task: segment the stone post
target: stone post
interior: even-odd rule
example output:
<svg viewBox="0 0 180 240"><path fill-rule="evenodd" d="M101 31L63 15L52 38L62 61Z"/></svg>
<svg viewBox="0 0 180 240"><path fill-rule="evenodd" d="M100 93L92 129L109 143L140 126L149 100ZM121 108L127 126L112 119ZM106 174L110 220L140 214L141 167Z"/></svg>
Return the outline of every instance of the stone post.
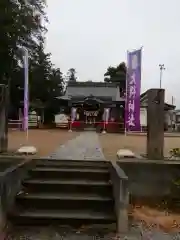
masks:
<svg viewBox="0 0 180 240"><path fill-rule="evenodd" d="M129 195L128 178L125 174L124 172L117 163L111 163L110 172L110 176L112 183L113 191L115 212L117 220L117 224L116 229L117 233L127 233L128 231L129 226L128 219L129 199Z"/></svg>
<svg viewBox="0 0 180 240"><path fill-rule="evenodd" d="M128 223L128 219L129 201L129 196L128 181L123 179L121 179L120 182L119 203L119 207L117 211L117 233L127 233L128 231L128 227L129 227Z"/></svg>
<svg viewBox="0 0 180 240"><path fill-rule="evenodd" d="M8 95L9 97L8 91L8 87L5 85L0 85L0 152L6 152L8 148Z"/></svg>
<svg viewBox="0 0 180 240"><path fill-rule="evenodd" d="M5 108L5 131L3 145L3 151L6 152L8 151L8 117L9 109L10 101L9 103L10 95L9 88L6 84L5 89L5 100L4 104Z"/></svg>
<svg viewBox="0 0 180 240"><path fill-rule="evenodd" d="M150 89L147 93L147 155L148 159L157 160L163 159L164 139L164 97L165 93L164 89Z"/></svg>

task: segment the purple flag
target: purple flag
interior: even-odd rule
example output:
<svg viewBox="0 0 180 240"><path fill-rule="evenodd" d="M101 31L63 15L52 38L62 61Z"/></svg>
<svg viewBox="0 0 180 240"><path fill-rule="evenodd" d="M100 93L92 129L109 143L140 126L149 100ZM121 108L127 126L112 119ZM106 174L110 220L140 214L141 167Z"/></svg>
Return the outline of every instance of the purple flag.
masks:
<svg viewBox="0 0 180 240"><path fill-rule="evenodd" d="M29 89L28 84L28 54L29 53L25 52L24 61L24 79L25 77L24 82L24 131L27 131L28 129L28 118L29 102L29 91L28 87Z"/></svg>
<svg viewBox="0 0 180 240"><path fill-rule="evenodd" d="M128 52L127 76L126 83L126 102L125 117L125 121L126 131L140 131L140 98L141 78L141 55L142 49L140 49L132 52Z"/></svg>

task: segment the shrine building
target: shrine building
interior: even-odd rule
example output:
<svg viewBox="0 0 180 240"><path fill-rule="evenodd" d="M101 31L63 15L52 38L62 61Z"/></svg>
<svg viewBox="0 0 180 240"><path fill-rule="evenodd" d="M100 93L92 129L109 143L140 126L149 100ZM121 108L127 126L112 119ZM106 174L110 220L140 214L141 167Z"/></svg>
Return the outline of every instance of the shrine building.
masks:
<svg viewBox="0 0 180 240"><path fill-rule="evenodd" d="M63 111L70 115L71 115L72 108L75 112L75 116L73 120L72 127L78 129L93 129L98 132L102 132L104 121L106 119L106 127L108 132L120 132L124 131L124 119L125 97L123 87L119 87L119 85L114 83L96 82L86 81L88 82L69 82L67 88L66 92L64 96L58 98L62 107L61 112ZM105 111L108 112L108 118L104 119Z"/></svg>
<svg viewBox="0 0 180 240"><path fill-rule="evenodd" d="M124 132L125 128L124 120L125 116L125 84L123 80L121 83L117 83L95 82L88 81L86 82L69 82L67 86L66 92L64 96L58 97L59 105L61 106L60 113L63 113L69 116L69 124L71 123L72 129L81 130L85 130L89 129L99 132L103 131L104 125L105 124L106 131L112 133L117 132ZM143 132L147 127L147 113L146 92L141 95L140 102L141 106L140 113L140 119ZM172 110L176 107L165 103L165 115L167 116L171 110Z"/></svg>

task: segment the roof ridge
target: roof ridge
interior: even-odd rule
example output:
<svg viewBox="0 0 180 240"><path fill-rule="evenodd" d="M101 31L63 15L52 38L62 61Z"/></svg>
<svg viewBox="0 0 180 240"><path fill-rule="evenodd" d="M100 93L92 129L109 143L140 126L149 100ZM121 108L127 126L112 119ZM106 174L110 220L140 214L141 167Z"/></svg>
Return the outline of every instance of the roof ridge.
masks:
<svg viewBox="0 0 180 240"><path fill-rule="evenodd" d="M117 85L117 83L113 83L99 82L69 82L67 86L68 87L81 87L79 86L86 87L91 87L89 86L94 87L92 86L97 87L116 87Z"/></svg>

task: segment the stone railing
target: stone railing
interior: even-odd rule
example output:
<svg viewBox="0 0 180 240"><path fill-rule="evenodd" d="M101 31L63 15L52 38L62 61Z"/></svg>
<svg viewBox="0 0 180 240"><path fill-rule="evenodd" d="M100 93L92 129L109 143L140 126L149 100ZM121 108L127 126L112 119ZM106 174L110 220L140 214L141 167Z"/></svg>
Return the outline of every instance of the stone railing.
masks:
<svg viewBox="0 0 180 240"><path fill-rule="evenodd" d="M117 232L120 233L124 233L128 231L128 213L129 199L128 182L128 178L125 174L123 170L115 163L111 163L110 171L111 179L113 187L113 193L115 204L115 212L117 220Z"/></svg>
<svg viewBox="0 0 180 240"><path fill-rule="evenodd" d="M28 169L32 167L32 160L30 159L24 159L19 163L14 166L8 168L3 172L0 173L0 233L3 233L6 226L6 221L7 213L13 210L14 201L17 194L20 191L21 187L21 183L22 181L25 177L27 173Z"/></svg>

